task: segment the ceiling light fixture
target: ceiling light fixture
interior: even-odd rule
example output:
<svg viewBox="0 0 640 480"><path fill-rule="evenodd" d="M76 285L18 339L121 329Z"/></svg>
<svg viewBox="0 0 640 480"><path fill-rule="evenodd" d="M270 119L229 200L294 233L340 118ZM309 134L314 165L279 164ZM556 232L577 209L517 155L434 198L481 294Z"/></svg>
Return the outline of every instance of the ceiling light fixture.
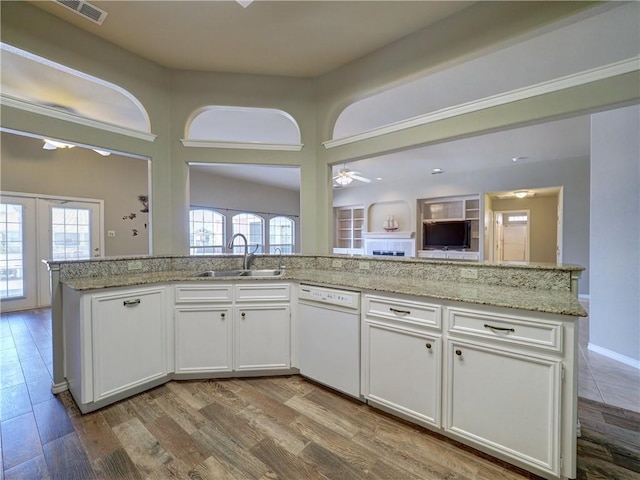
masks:
<svg viewBox="0 0 640 480"><path fill-rule="evenodd" d="M513 193L516 197L521 199L526 197L529 196L529 192L527 191L517 191Z"/></svg>
<svg viewBox="0 0 640 480"><path fill-rule="evenodd" d="M353 182L353 178L349 176L343 175L345 176L338 176L334 177L335 182L339 185L344 186L348 185Z"/></svg>
<svg viewBox="0 0 640 480"><path fill-rule="evenodd" d="M254 0L237 0L235 1L243 7L243 8L247 8L253 1Z"/></svg>
<svg viewBox="0 0 640 480"><path fill-rule="evenodd" d="M108 156L112 153L107 151L96 149L91 149L95 152L102 156Z"/></svg>
<svg viewBox="0 0 640 480"><path fill-rule="evenodd" d="M441 174L445 173L445 171L441 168L434 168L431 172L432 175Z"/></svg>
<svg viewBox="0 0 640 480"><path fill-rule="evenodd" d="M63 149L64 148L74 148L75 146L76 145L50 140L48 139L44 139L44 142L43 149L48 150L55 150L59 148Z"/></svg>
<svg viewBox="0 0 640 480"><path fill-rule="evenodd" d="M523 156L516 156L511 158L513 162L518 162L518 161L527 159L529 157Z"/></svg>

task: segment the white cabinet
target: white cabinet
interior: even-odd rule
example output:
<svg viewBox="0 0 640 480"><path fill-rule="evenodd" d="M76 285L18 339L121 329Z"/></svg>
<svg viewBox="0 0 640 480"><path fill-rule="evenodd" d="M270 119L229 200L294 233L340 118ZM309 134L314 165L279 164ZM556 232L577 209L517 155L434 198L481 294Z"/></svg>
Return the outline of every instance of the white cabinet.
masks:
<svg viewBox="0 0 640 480"><path fill-rule="evenodd" d="M405 298L368 295L365 298L365 313L362 332L362 394L371 404L423 425L440 426L441 384L441 347L442 343L440 331L441 306L412 301Z"/></svg>
<svg viewBox="0 0 640 480"><path fill-rule="evenodd" d="M167 308L165 287L145 289L133 289L109 295L93 295L91 299L92 340L93 360L93 400L98 401L166 376L169 372L167 351L168 337Z"/></svg>
<svg viewBox="0 0 640 480"><path fill-rule="evenodd" d="M175 372L179 374L224 372L233 370L233 343L232 284L192 284L179 284L175 286L174 330L175 334Z"/></svg>
<svg viewBox="0 0 640 480"><path fill-rule="evenodd" d="M172 369L170 317L165 286L154 287L113 289L103 293L82 293L66 287L63 291L64 296L65 372L71 392L84 413L165 381Z"/></svg>
<svg viewBox="0 0 640 480"><path fill-rule="evenodd" d="M278 284L261 282L249 283L241 282L235 285L234 330L234 367L236 371L276 370L291 368L291 324L290 301L290 285L282 283Z"/></svg>
<svg viewBox="0 0 640 480"><path fill-rule="evenodd" d="M538 473L561 476L563 394L563 331L561 323L459 308L448 308L448 338L445 349L446 359L446 414L445 427L447 431L483 449ZM565 414L572 416L565 404Z"/></svg>

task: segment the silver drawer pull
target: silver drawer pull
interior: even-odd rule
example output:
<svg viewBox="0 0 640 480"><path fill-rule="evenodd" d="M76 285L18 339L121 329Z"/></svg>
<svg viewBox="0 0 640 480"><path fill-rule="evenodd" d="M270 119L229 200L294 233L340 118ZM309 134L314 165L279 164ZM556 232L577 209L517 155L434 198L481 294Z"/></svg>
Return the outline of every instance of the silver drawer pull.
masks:
<svg viewBox="0 0 640 480"><path fill-rule="evenodd" d="M410 311L406 310L401 310L390 307L391 308L389 308L391 312L402 315L410 315L411 313Z"/></svg>
<svg viewBox="0 0 640 480"><path fill-rule="evenodd" d="M484 327L493 330L505 332L510 332L515 333L515 329L513 328L509 328L493 326L488 324L484 324Z"/></svg>
<svg viewBox="0 0 640 480"><path fill-rule="evenodd" d="M126 307L131 306L135 306L141 303L141 301L140 299L137 299L133 300L127 300L123 301L123 305Z"/></svg>

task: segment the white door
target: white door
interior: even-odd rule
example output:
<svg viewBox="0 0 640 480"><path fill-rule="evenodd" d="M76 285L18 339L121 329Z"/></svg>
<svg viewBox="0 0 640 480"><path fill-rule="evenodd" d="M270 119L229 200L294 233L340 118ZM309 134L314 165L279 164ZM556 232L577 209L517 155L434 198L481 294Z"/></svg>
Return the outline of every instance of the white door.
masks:
<svg viewBox="0 0 640 480"><path fill-rule="evenodd" d="M34 308L38 306L37 292L38 276L36 245L36 201L32 198L8 196L3 195L0 201L0 298L2 311L10 311Z"/></svg>
<svg viewBox="0 0 640 480"><path fill-rule="evenodd" d="M0 200L0 295L2 311L14 311L49 306L51 302L50 283L50 275L42 259L66 260L83 259L102 256L104 240L103 235L103 206L100 200L64 198L57 198L44 195L27 195L16 193L3 194Z"/></svg>
<svg viewBox="0 0 640 480"><path fill-rule="evenodd" d="M102 227L102 206L100 201L70 199L38 198L38 218L37 233L40 258L58 260L79 260L102 256L102 244L103 240ZM41 263L40 268L38 291L40 299L40 306L48 305L50 301L50 289L49 274L45 265Z"/></svg>
<svg viewBox="0 0 640 480"><path fill-rule="evenodd" d="M528 262L530 253L529 240L529 211L506 211L502 212L496 212L495 245L496 258L498 261L511 262Z"/></svg>

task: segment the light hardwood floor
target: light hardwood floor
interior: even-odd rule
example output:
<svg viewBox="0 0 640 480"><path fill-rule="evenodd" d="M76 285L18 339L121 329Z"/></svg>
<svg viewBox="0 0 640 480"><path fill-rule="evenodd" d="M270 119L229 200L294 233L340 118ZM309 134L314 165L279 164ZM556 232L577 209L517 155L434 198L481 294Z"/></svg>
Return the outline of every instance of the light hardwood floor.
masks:
<svg viewBox="0 0 640 480"><path fill-rule="evenodd" d="M0 479L170 479L360 479L514 479L538 478L445 438L396 419L297 376L207 381L172 382L90 414L81 415L69 394L51 395L51 349L50 310L27 311L0 315ZM579 442L579 479L640 479L640 414L581 398L580 411L583 435Z"/></svg>

